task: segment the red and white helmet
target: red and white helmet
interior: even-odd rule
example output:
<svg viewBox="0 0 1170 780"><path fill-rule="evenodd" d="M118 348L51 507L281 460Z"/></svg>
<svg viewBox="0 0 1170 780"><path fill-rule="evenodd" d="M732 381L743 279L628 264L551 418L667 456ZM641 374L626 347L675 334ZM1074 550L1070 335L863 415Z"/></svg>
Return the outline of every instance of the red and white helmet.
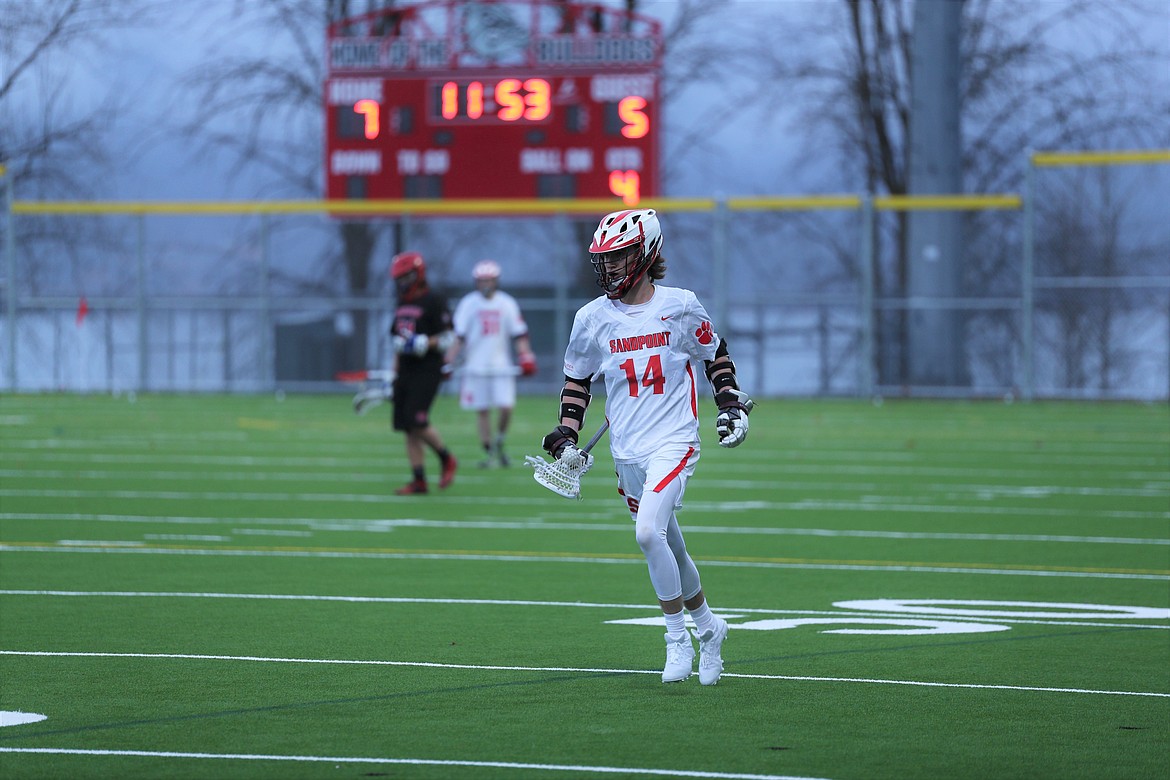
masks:
<svg viewBox="0 0 1170 780"><path fill-rule="evenodd" d="M417 252L405 252L397 254L393 259L390 268L390 275L394 281L399 297L403 300L410 300L419 296L427 290L426 273L426 266L421 254Z"/></svg>
<svg viewBox="0 0 1170 780"><path fill-rule="evenodd" d="M616 211L603 217L595 233L589 249L591 262L597 277L597 283L609 298L618 299L624 296L644 275L658 258L661 250L662 236L660 223L653 209Z"/></svg>
<svg viewBox="0 0 1170 780"><path fill-rule="evenodd" d="M501 269L498 263L490 259L485 259L476 263L472 271L473 280L494 279L498 279L501 274Z"/></svg>

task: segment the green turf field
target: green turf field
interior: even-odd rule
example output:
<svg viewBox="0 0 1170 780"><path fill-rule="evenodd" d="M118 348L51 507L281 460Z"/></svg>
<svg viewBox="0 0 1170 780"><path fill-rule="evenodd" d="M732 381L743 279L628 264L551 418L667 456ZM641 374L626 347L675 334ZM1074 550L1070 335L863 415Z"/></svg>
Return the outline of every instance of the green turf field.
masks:
<svg viewBox="0 0 1170 780"><path fill-rule="evenodd" d="M88 397L45 395L0 398L0 708L6 723L35 712L45 719L0 727L0 778L492 778L687 777L718 778L1150 778L1170 776L1170 409L1164 404L762 401L754 412L748 442L734 451L714 446L713 404L705 410L703 454L680 517L713 609L732 622L720 685L661 684L664 626L603 446L578 503L541 489L524 466L479 471L473 419L443 395L434 418L463 464L450 490L406 499L392 494L408 477L401 437L389 432L386 406L358 418L345 397ZM509 445L514 462L535 452L555 413L555 398L521 400Z"/></svg>

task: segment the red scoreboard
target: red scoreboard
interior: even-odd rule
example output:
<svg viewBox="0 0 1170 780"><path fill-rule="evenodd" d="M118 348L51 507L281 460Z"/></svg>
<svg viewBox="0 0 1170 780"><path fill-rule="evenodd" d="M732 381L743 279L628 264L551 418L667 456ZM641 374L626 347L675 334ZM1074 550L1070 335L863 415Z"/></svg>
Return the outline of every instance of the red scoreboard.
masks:
<svg viewBox="0 0 1170 780"><path fill-rule="evenodd" d="M658 21L605 6L540 0L430 0L335 22L328 30L328 74L325 87L327 197L332 200L426 198L622 198L628 205L658 193L659 87L662 45Z"/></svg>

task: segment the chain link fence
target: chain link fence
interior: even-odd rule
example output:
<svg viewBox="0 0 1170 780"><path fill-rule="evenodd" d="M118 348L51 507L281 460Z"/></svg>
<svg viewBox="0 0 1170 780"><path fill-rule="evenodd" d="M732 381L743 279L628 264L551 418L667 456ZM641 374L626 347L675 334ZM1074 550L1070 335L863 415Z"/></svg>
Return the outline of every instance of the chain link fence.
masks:
<svg viewBox="0 0 1170 780"><path fill-rule="evenodd" d="M1170 373L1167 345L1170 340L1170 217L1170 165L1151 165L1153 154L1107 155L1091 154L1035 154L1029 180L1033 252L1029 308L1031 341L1030 382L1038 395L1095 398L1167 398Z"/></svg>
<svg viewBox="0 0 1170 780"><path fill-rule="evenodd" d="M866 198L854 195L780 198L660 199L643 204L661 212L670 284L695 289L730 345L744 386L759 396L900 396L1129 398L1170 399L1170 224L1164 213L1170 188L1170 152L1123 155L1034 155L1025 195ZM214 392L337 391L337 373L385 366L390 360L387 332L393 301L387 270L394 252L412 248L425 254L431 283L454 303L472 289L471 266L488 256L502 263L503 288L518 298L529 324L541 371L519 391L546 393L561 385L560 360L575 310L597 294L585 249L598 217L615 206L609 201L538 201L522 203L369 202L360 215L340 216L341 203L39 203L13 200L10 181L6 190L0 360L6 389L23 392ZM957 249L910 258L904 244L909 223L924 214L956 221ZM344 225L360 226L372 242L369 278L360 293L351 292L337 236ZM925 294L915 286L915 275L941 261L955 270L952 288Z"/></svg>

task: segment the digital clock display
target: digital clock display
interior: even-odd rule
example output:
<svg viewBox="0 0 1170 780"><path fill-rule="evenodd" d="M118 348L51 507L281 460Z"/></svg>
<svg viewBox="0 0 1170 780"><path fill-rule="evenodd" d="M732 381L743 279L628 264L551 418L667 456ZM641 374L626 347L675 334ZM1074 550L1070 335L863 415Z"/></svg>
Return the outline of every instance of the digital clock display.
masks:
<svg viewBox="0 0 1170 780"><path fill-rule="evenodd" d="M546 78L504 78L497 80L436 81L430 84L430 118L432 122L479 122L486 121L534 123L547 121L552 113L551 85Z"/></svg>

